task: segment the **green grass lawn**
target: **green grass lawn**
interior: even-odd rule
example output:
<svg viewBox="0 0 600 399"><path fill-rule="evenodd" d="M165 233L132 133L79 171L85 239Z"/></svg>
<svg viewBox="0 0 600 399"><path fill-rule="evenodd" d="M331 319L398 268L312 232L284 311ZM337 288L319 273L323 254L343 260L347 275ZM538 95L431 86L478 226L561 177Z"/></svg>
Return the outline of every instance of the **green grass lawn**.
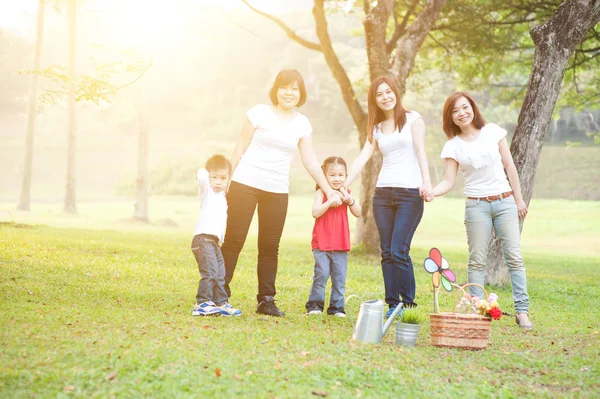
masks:
<svg viewBox="0 0 600 399"><path fill-rule="evenodd" d="M508 316L493 322L489 349L477 352L436 348L429 345L429 322L423 324L416 349L394 345L394 325L379 345L363 345L352 341L352 320L325 316L307 317L304 308L312 277L310 198L294 196L283 240L277 284L279 305L286 313L285 319L255 315L256 273L256 236L250 235L236 272L231 303L245 312L240 318L200 318L191 316L198 275L189 247L198 204L188 199L152 199L151 226L128 221L133 207L127 203L80 204L78 216L61 216L59 205L35 205L31 214L13 212L9 206L0 206L0 300L1 345L0 350L0 397L174 397L461 397L597 397L600 387L600 335L600 287L596 281L600 260L600 202L533 201L523 235L534 331L522 332ZM425 315L432 309L430 278L421 265L431 245L438 245L461 281L466 280L466 242L462 220L462 201L448 198L427 205L425 216L414 240L412 255L416 268L418 310ZM365 299L383 298L383 286L378 256L356 251L351 254L346 295L356 294ZM502 309L513 312L509 288L496 289ZM347 307L348 315L357 316L358 300ZM449 310L451 297L446 295L440 306Z"/></svg>

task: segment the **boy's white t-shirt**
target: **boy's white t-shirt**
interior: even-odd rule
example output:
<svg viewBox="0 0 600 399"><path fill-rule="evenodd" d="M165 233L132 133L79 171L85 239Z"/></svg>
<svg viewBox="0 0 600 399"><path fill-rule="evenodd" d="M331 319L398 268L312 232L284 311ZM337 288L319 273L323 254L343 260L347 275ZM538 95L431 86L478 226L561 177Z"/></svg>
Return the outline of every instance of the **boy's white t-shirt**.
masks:
<svg viewBox="0 0 600 399"><path fill-rule="evenodd" d="M411 128L413 122L422 117L415 111L406 112L407 119L405 124L399 132L397 128L393 133L384 134L381 129L380 124L375 126L373 136L377 143L379 148L383 155L383 164L377 180L376 187L390 187L417 188L422 185L422 175L414 147Z"/></svg>
<svg viewBox="0 0 600 399"><path fill-rule="evenodd" d="M255 130L251 141L234 172L232 178L236 182L273 193L289 193L289 177L291 160L300 139L307 137L313 132L309 121L304 115L297 113L294 119L289 121L280 120L270 105L260 104L250 109L247 113L248 118Z"/></svg>
<svg viewBox="0 0 600 399"><path fill-rule="evenodd" d="M198 170L197 175L197 180L200 187L200 195L202 196L200 210L200 215L197 222L194 235L203 234L209 234L218 237L219 242L223 242L227 219L227 212L228 208L225 191L222 191L217 193L210 187L209 174L207 170L203 168Z"/></svg>
<svg viewBox="0 0 600 399"><path fill-rule="evenodd" d="M450 158L455 160L459 165L461 171L465 178L464 193L466 197L483 197L500 194L511 190L504 168L499 150L499 143L507 134L506 130L493 123L488 123L481 129L479 137L474 142L467 142L456 136L446 142L441 153L441 159Z"/></svg>

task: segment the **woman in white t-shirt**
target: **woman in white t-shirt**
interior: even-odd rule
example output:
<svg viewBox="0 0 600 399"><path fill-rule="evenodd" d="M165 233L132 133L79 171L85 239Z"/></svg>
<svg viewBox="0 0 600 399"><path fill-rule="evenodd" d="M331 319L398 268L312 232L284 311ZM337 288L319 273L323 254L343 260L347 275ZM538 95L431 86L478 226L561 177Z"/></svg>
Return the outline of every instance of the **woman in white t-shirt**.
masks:
<svg viewBox="0 0 600 399"><path fill-rule="evenodd" d="M407 111L402 107L400 93L393 79L385 76L374 79L368 93L368 116L367 139L361 152L352 166L345 183L349 186L378 148L384 157L382 167L379 174L373 199L373 214L379 233L382 259L381 263L385 289L385 300L389 307L388 317L401 302L407 307L415 306L415 282L413 265L409 253L412 239L423 214L423 200L420 195L430 194L431 188L428 164L424 147L424 121L416 111Z"/></svg>
<svg viewBox="0 0 600 399"><path fill-rule="evenodd" d="M457 92L448 97L444 105L443 114L443 129L449 140L444 146L441 155L445 162L445 178L434 189L428 200L446 193L453 188L459 167L465 178L464 193L466 197L465 220L469 248L468 281L483 286L488 249L493 227L500 240L505 260L510 272L517 325L526 330L534 327L528 317L529 301L524 263L521 254L519 219L524 219L527 214L527 206L522 197L519 179L506 138L507 131L494 124L486 123L473 99L467 93ZM481 298L483 293L480 288L473 286L470 293Z"/></svg>
<svg viewBox="0 0 600 399"><path fill-rule="evenodd" d="M299 149L303 165L320 187L328 194L332 191L320 167L313 150L311 136L312 128L307 118L298 112L298 108L304 104L306 99L306 90L302 76L295 70L283 70L278 74L270 91L271 105L259 104L249 110L236 144L231 160L233 173L232 180L227 196L228 202L228 215L226 232L222 249L226 270L226 293L231 296L230 285L240 252L244 245L255 210L258 209L258 257L257 270L258 278L257 313L283 317L283 312L277 308L274 302L279 246L287 212L288 202L290 166L295 148Z"/></svg>

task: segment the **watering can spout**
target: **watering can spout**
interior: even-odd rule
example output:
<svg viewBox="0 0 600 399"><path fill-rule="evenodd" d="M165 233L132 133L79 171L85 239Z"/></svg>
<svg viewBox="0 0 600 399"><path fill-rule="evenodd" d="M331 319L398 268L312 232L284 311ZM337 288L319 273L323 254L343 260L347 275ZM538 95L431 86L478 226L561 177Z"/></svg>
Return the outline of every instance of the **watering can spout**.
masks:
<svg viewBox="0 0 600 399"><path fill-rule="evenodd" d="M386 334L393 321L396 317L398 313L402 310L404 304L403 303L399 303L391 314L386 321L383 327L382 336Z"/></svg>

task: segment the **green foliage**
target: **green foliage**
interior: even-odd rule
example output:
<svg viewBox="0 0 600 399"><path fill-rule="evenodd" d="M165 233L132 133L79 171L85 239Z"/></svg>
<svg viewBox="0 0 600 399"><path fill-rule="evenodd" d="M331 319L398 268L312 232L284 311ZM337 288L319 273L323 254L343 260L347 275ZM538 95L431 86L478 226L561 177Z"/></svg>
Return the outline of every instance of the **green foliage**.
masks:
<svg viewBox="0 0 600 399"><path fill-rule="evenodd" d="M482 0L474 2L467 0L449 0L430 35L430 39L425 42L419 53L419 60L416 64L412 79L429 80L429 71L436 70L451 74L456 80L458 86L468 90L485 92L498 103L511 103L516 109L521 104L527 87L534 54L534 44L529 32L533 27L549 20L561 4L562 0L554 0L547 2L538 2L518 3L500 0ZM598 108L599 79L597 49L600 42L597 33L590 32L572 59L571 66L565 75L563 87L556 107L573 106L580 110L585 107Z"/></svg>
<svg viewBox="0 0 600 399"><path fill-rule="evenodd" d="M400 322L407 324L421 324L425 321L425 317L415 309L407 308L409 309L405 309L400 319Z"/></svg>
<svg viewBox="0 0 600 399"><path fill-rule="evenodd" d="M103 46L96 45L92 47L102 52L92 58L93 73L87 74L79 74L75 79L75 98L76 102L87 101L98 104L102 101L108 101L117 91L129 86L141 78L152 65L153 55L149 62L140 59L141 55L132 50L126 50L116 54L111 50ZM69 77L67 67L63 65L54 65L47 68L38 70L20 71L19 74L35 74L45 78L52 82L56 88L48 89L40 94L39 99L42 107L47 104L54 105L60 104L68 94ZM125 78L130 80L126 83L117 85L116 81L121 81ZM119 61L109 60L110 54L114 57L119 57ZM131 61L122 61L127 59Z"/></svg>

